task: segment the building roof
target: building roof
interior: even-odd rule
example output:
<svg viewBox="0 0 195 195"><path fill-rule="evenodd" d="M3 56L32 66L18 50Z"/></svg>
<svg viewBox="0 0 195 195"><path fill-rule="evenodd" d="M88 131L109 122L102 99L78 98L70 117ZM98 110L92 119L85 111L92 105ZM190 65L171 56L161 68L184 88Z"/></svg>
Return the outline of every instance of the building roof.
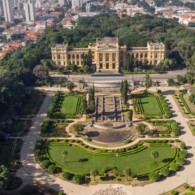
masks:
<svg viewBox="0 0 195 195"><path fill-rule="evenodd" d="M119 42L117 37L104 37L102 38L97 38L96 41L98 43L118 43Z"/></svg>

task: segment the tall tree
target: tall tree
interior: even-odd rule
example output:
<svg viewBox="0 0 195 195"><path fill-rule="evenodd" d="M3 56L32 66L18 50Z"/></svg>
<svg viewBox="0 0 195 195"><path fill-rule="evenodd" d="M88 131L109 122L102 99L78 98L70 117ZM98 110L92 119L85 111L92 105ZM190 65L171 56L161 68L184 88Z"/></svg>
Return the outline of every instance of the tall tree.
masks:
<svg viewBox="0 0 195 195"><path fill-rule="evenodd" d="M70 82L67 82L66 86L68 89L68 90L72 92L75 86L74 83L69 81Z"/></svg>
<svg viewBox="0 0 195 195"><path fill-rule="evenodd" d="M127 80L123 81L122 81L120 86L121 96L125 105L127 104L128 98L128 84Z"/></svg>
<svg viewBox="0 0 195 195"><path fill-rule="evenodd" d="M154 161L155 163L155 161L159 156L159 152L155 150L151 152L152 158L153 156Z"/></svg>
<svg viewBox="0 0 195 195"><path fill-rule="evenodd" d="M89 94L88 107L90 112L93 113L95 110L95 87L93 86L94 87L89 89Z"/></svg>
<svg viewBox="0 0 195 195"><path fill-rule="evenodd" d="M134 110L130 109L128 114L128 118L131 125L132 124L133 118L133 111Z"/></svg>
<svg viewBox="0 0 195 195"><path fill-rule="evenodd" d="M62 155L64 159L65 162L66 160L66 156L68 155L68 151L64 151L63 150Z"/></svg>
<svg viewBox="0 0 195 195"><path fill-rule="evenodd" d="M147 91L152 85L152 80L150 76L150 75L147 74L145 77L145 85Z"/></svg>

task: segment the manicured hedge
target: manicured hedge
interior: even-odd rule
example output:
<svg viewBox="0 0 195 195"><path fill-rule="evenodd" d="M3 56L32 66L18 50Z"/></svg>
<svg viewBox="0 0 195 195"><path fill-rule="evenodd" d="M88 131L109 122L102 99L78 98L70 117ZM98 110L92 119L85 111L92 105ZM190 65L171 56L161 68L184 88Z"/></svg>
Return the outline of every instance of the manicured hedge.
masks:
<svg viewBox="0 0 195 195"><path fill-rule="evenodd" d="M127 155L142 151L142 150L146 148L145 144L143 143L149 143L150 147L167 147L175 140L147 140L141 141L134 145L130 147L121 149L110 150L93 148L88 146L86 150L86 148L82 141L78 140L68 140L57 142L53 142L53 140L49 140L49 142L44 140L39 140L36 144L35 151L45 147L45 154L37 156L38 161L39 159L42 166L42 167L46 168L49 172L54 174L54 173L58 172L59 168L57 167L55 163L48 160L47 144L58 145L62 145L62 144L66 145L70 145L70 144L80 150L84 150L90 153L96 154L97 155L110 156L112 157L118 155ZM185 159L187 156L187 152L183 149L181 150L177 148L175 148L175 154L173 159L170 163L158 168L158 170L151 170L150 172L142 174L143 175L135 175L138 179L145 178L149 178L153 180L152 178L157 178L157 180L159 180L161 176L165 177L169 175L170 171L175 171L179 170L179 168L185 164ZM71 173L69 171L65 171L64 173L63 171L62 177L67 180L70 180L78 184L86 183L85 182L85 176ZM109 168L107 168L107 170L114 170L113 166ZM103 174L102 171L99 171L99 174ZM106 173L106 168L103 172ZM124 176L122 173L119 175ZM177 141L182 143L180 140ZM155 175L155 177L152 176Z"/></svg>
<svg viewBox="0 0 195 195"><path fill-rule="evenodd" d="M181 105L181 102L180 105L181 106L184 106L188 113L192 115L195 115L195 113L191 111L190 107L188 105L185 100L183 96L186 94L184 92L180 92L179 94L179 98L181 101L183 105Z"/></svg>
<svg viewBox="0 0 195 195"><path fill-rule="evenodd" d="M161 94L156 94L158 95L153 94L151 94L155 96L156 100L158 103L161 113L158 117L163 116L165 117L163 118L167 118L167 119L172 117L172 113L163 95ZM146 119L156 118L156 115L152 114L149 114L145 113L144 109L143 108L142 103L140 98L134 99L133 98L134 105L134 109L137 114L141 114L145 116L143 117ZM146 94L139 94L138 96L140 97Z"/></svg>
<svg viewBox="0 0 195 195"><path fill-rule="evenodd" d="M149 122L156 126L162 126L166 128L164 131L158 131L158 130L154 133L157 134L173 134L175 136L179 136L180 134L180 128L178 124L175 120L150 120Z"/></svg>
<svg viewBox="0 0 195 195"><path fill-rule="evenodd" d="M85 96L78 95L79 97L78 96L78 101L76 109L76 112L72 114L71 113L67 113L65 114L61 112L61 108L64 100L66 97L74 95L75 94L64 94L61 92L57 92L54 96L52 102L49 107L48 109L48 113L47 114L49 118L57 119L74 118L78 114L82 114L83 112L83 101L82 101L84 97Z"/></svg>

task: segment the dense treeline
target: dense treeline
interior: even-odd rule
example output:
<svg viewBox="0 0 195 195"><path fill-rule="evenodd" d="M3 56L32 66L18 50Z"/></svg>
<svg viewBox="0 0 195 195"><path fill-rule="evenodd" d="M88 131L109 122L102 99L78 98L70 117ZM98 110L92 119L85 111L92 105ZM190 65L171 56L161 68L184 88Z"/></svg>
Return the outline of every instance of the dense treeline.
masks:
<svg viewBox="0 0 195 195"><path fill-rule="evenodd" d="M75 29L70 30L68 29L64 29L60 26L49 27L44 34L39 38L36 44L31 44L11 54L8 54L0 63L0 107L8 105L10 103L17 103L23 95L24 85L33 85L37 79L44 80L48 74L46 69L42 69L44 77L41 79L39 73L36 77L37 69L33 72L34 68L41 63L43 67L51 67L51 60L50 47L57 43L68 43L70 47L86 47L89 42L95 42L96 37L111 36L117 36L121 44L125 44L129 47L134 46L146 46L147 41L163 41L166 45L166 58L159 67L165 70L188 66L190 70L191 83L194 83L195 67L195 41L195 32L179 25L175 19L156 18L152 16L141 16L137 15L132 18L124 15L121 20L116 14L112 13L113 14L102 14L96 17L92 17L80 18Z"/></svg>

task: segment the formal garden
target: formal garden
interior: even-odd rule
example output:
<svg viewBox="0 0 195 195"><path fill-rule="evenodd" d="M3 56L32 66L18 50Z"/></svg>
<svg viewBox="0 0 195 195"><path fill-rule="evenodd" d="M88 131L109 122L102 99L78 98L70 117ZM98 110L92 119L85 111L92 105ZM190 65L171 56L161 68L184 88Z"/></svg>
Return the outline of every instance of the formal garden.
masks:
<svg viewBox="0 0 195 195"><path fill-rule="evenodd" d="M172 190L168 192L161 194L164 195L178 195L182 194L187 195L194 195L195 193L195 188L193 186L189 185L186 183L183 184Z"/></svg>
<svg viewBox="0 0 195 195"><path fill-rule="evenodd" d="M69 136L66 131L66 126L70 123L74 121L64 119L62 120L55 120L45 119L41 127L41 133L43 137L67 137Z"/></svg>
<svg viewBox="0 0 195 195"><path fill-rule="evenodd" d="M156 137L176 137L180 135L180 128L178 124L175 120L149 120L148 122L152 124L154 129L153 130L153 131L151 136Z"/></svg>
<svg viewBox="0 0 195 195"><path fill-rule="evenodd" d="M145 119L154 118L170 118L172 117L172 113L164 97L161 93L150 93L145 91L145 92L137 94L132 94L134 109L135 112L137 117L139 118L143 118L144 117Z"/></svg>
<svg viewBox="0 0 195 195"><path fill-rule="evenodd" d="M60 118L64 119L67 118L75 118L76 116L76 115L84 113L83 112L83 101L85 98L86 97L82 94L75 94L71 93L65 94L61 92L57 92L53 98L53 100L48 110L48 117L51 118Z"/></svg>
<svg viewBox="0 0 195 195"><path fill-rule="evenodd" d="M189 126L193 135L195 135L195 120L189 120L188 123Z"/></svg>
<svg viewBox="0 0 195 195"><path fill-rule="evenodd" d="M76 183L88 183L91 181L102 182L110 180L118 182L135 178L139 180L145 179L150 181L156 181L171 174L171 173L179 170L179 168L185 164L185 158L187 157L187 153L185 150L185 144L178 140L173 141L167 140L147 140L141 141L134 145L125 148L109 150L105 149L99 149L86 145L81 140L40 140L36 142L35 150L36 158L38 159L42 167L47 169L51 173L61 175L64 179L71 180Z"/></svg>
<svg viewBox="0 0 195 195"><path fill-rule="evenodd" d="M190 94L188 93L184 90L185 91L176 92L174 96L179 106L181 111L182 111L183 115L188 116L186 117L191 118L195 117L195 104L192 102L191 102L189 98L190 98Z"/></svg>

